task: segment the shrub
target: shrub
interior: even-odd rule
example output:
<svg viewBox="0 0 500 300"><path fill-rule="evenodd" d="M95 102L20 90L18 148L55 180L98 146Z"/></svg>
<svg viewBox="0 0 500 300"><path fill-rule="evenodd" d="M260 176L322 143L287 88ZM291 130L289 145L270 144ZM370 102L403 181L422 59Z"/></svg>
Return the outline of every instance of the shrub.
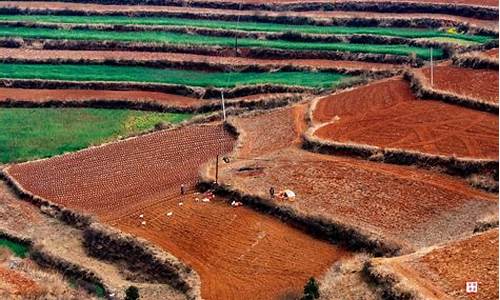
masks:
<svg viewBox="0 0 500 300"><path fill-rule="evenodd" d="M126 296L125 300L135 300L139 299L139 292L138 288L134 286L130 286L126 291Z"/></svg>
<svg viewBox="0 0 500 300"><path fill-rule="evenodd" d="M319 286L317 282L314 277L311 277L304 287L304 295L302 298L302 300L309 300L318 299L320 295L319 292Z"/></svg>

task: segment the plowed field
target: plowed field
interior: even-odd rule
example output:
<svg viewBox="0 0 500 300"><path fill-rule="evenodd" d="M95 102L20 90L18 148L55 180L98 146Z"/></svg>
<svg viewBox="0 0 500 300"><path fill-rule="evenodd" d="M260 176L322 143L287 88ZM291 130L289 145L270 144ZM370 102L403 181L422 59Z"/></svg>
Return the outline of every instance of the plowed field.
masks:
<svg viewBox="0 0 500 300"><path fill-rule="evenodd" d="M498 103L499 101L498 97L499 93L499 75L498 71L481 69L462 68L454 66L442 65L434 68L434 87L435 89L453 93L460 95L469 97L483 101L493 103ZM426 68L421 70L422 72L430 82L430 68Z"/></svg>
<svg viewBox="0 0 500 300"><path fill-rule="evenodd" d="M285 225L273 217L262 215L250 209L243 207L234 208L218 200L207 203L194 200L204 196L192 194L167 201L163 201L139 212L144 214L145 226L141 226L137 213L112 223L123 230L147 239L162 247L194 268L200 275L202 282L202 294L205 299L281 299L287 295L300 295L304 282L311 276L319 276L336 261L348 255L345 251L323 242L317 241L303 233ZM172 216L166 216L167 212L172 212Z"/></svg>
<svg viewBox="0 0 500 300"><path fill-rule="evenodd" d="M216 63L239 66L256 65L267 65L309 67L321 69L328 68L367 69L381 70L393 68L397 66L392 64L349 61L338 61L322 59L312 59L308 60L304 59L289 60L267 59L253 59L238 57L218 57L192 54L178 53L142 52L114 51L80 51L58 50L46 50L16 49L0 48L0 59L4 59L11 58L16 59L45 60L58 58L63 59L69 59L104 60L108 59L119 60L144 61L154 61L163 60L177 62L185 62L189 61L196 62L205 62Z"/></svg>
<svg viewBox="0 0 500 300"><path fill-rule="evenodd" d="M213 102L209 100L202 100L176 95L157 92L137 91L123 91L101 90L89 90L67 89L56 90L42 89L28 89L6 88L0 88L0 101L13 100L40 103L48 102L53 100L60 101L69 101L82 102L94 100L112 100L136 102L154 102L168 106L183 107L196 107Z"/></svg>
<svg viewBox="0 0 500 300"><path fill-rule="evenodd" d="M373 145L384 148L396 148L412 150L434 154L451 156L498 159L498 117L492 114L473 110L437 101L418 100L412 93L407 82L401 79L392 79L375 83L349 91L326 97L319 101L314 112L315 121L330 122L318 129L315 133L320 138L342 142Z"/></svg>
<svg viewBox="0 0 500 300"><path fill-rule="evenodd" d="M211 126L193 126L167 131L163 131L115 143L45 160L16 165L6 169L26 189L40 196L73 209L99 215L102 220L119 217L121 211L133 210L137 207L177 195L181 184L192 186L196 183L199 165L218 155L231 151L235 139L223 129L222 125Z"/></svg>
<svg viewBox="0 0 500 300"><path fill-rule="evenodd" d="M123 5L106 5L78 3L23 1L1 1L0 7L17 7L25 9L38 10L50 9L51 10L62 10L69 9L74 11L106 13L123 13L121 14L153 12L153 13L168 12L176 13L188 12L206 15L212 15L216 14L223 15L255 15L257 11L245 10L237 10L187 7L138 5L129 6ZM287 12L288 16L316 17L325 18L346 18L367 17L380 19L401 18L433 18L454 21L466 22L476 26L483 26L491 28L498 28L498 22L494 20L481 20L477 19L443 14L399 13L384 13L353 11L307 11L303 12ZM269 16L279 16L282 12L260 11L257 13Z"/></svg>
<svg viewBox="0 0 500 300"><path fill-rule="evenodd" d="M292 189L297 195L295 201L285 203L308 215L319 215L329 219L356 226L381 235L388 240L394 239L401 244L409 248L428 245L460 236L465 232L472 232L476 222L486 214L495 212L497 208L497 197L478 191L470 187L467 183L449 176L411 168L311 153L293 148L287 148L261 157L257 160L239 160L225 166L218 179L240 190L246 194L255 195L268 199L268 190L272 186L277 190ZM248 174L248 169L259 170L257 174ZM273 200L279 205L283 203L278 200Z"/></svg>
<svg viewBox="0 0 500 300"><path fill-rule="evenodd" d="M395 258L378 260L377 264L387 267L405 280L405 284L417 290L429 299L484 299L493 300L499 298L498 289L498 228L463 240L452 242L428 252L414 254ZM466 284L469 280L478 282L478 290L477 294L466 293Z"/></svg>
<svg viewBox="0 0 500 300"><path fill-rule="evenodd" d="M24 276L20 273L13 270L7 269L0 266L0 296L5 297L4 299L7 299L11 297L22 299L34 298L38 297L41 293L41 289L36 282L31 279Z"/></svg>

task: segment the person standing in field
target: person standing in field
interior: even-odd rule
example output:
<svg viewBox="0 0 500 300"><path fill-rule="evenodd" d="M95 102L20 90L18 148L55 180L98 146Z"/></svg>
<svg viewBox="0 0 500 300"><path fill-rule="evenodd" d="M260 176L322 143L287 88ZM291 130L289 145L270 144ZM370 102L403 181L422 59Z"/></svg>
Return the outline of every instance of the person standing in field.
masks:
<svg viewBox="0 0 500 300"><path fill-rule="evenodd" d="M186 188L184 184L181 184L181 195L184 195L186 192Z"/></svg>
<svg viewBox="0 0 500 300"><path fill-rule="evenodd" d="M270 187L269 191L271 199L274 199L275 193L275 191L273 187Z"/></svg>

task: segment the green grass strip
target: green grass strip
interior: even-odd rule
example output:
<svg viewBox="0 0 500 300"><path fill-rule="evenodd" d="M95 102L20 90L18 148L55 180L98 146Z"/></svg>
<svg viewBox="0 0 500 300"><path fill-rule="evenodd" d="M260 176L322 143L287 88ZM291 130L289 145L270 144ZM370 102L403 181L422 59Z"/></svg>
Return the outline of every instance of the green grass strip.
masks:
<svg viewBox="0 0 500 300"><path fill-rule="evenodd" d="M179 84L206 87L212 86L217 87L233 87L239 85L249 85L269 83L273 84L296 85L319 88L331 88L349 76L328 72L269 72L265 73L259 72L233 72L229 73L157 68L134 66L90 65L58 64L0 64L0 78L33 79L87 81L110 81L117 82L124 81L135 82L158 83Z"/></svg>
<svg viewBox="0 0 500 300"><path fill-rule="evenodd" d="M95 40L99 41L106 40L128 42L152 42L183 45L218 46L234 47L234 38L195 35L169 32L150 31L130 32L120 32L93 30L74 30L20 27L0 26L0 37L14 37L29 38L52 39L87 40ZM238 43L239 47L258 47L291 50L346 51L350 52L401 55L406 56L414 52L419 57L425 59L429 59L430 53L428 48L403 45L357 44L351 43L324 43L298 42L279 40L270 40L248 39L238 39ZM442 49L434 49L434 55L436 59L442 57L443 53Z"/></svg>
<svg viewBox="0 0 500 300"><path fill-rule="evenodd" d="M16 256L19 257L24 258L26 257L29 250L28 246L21 243L16 242L9 239L4 238L0 238L0 247L7 248ZM1 145L0 148L1 150Z"/></svg>
<svg viewBox="0 0 500 300"><path fill-rule="evenodd" d="M82 149L90 146L117 139L118 137L138 133L153 128L156 123L163 122L177 123L190 118L191 114L180 114L149 112L115 109L59 108L40 108L36 109L20 108L0 108L0 163L5 163L23 161L46 157Z"/></svg>
<svg viewBox="0 0 500 300"><path fill-rule="evenodd" d="M57 23L82 24L130 25L150 25L173 26L193 27L217 29L270 32L292 32L318 34L339 34L343 35L352 34L367 34L389 36L408 38L426 38L445 37L479 43L484 43L489 41L493 38L487 36L460 34L461 33L451 34L446 32L433 29L399 28L377 27L354 27L332 26L295 25L259 22L243 22L223 21L182 18L158 17L138 17L116 16L64 16L42 15L0 15L0 21L19 21L34 22Z"/></svg>

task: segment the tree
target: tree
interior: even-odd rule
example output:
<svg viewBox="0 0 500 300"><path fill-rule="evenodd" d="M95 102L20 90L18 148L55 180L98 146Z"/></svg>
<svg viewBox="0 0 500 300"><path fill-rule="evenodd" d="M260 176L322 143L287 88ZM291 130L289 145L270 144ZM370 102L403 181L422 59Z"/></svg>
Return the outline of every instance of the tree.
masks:
<svg viewBox="0 0 500 300"><path fill-rule="evenodd" d="M320 295L319 290L319 286L317 282L314 277L311 277L304 287L304 295L302 299L305 300L309 300L318 299Z"/></svg>
<svg viewBox="0 0 500 300"><path fill-rule="evenodd" d="M139 292L138 288L134 286L130 286L126 291L126 295L125 300L135 300L139 299Z"/></svg>

